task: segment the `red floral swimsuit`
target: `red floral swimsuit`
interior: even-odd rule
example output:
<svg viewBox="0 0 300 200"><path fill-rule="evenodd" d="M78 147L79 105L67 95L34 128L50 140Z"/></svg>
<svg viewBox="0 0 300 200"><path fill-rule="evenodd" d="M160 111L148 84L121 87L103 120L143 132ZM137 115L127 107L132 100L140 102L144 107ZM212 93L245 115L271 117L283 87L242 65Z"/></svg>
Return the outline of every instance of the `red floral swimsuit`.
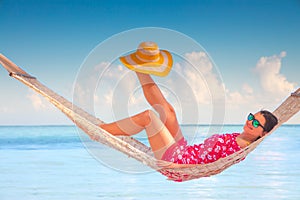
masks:
<svg viewBox="0 0 300 200"><path fill-rule="evenodd" d="M234 153L240 150L241 148L236 141L236 137L241 134L237 133L233 133L231 134L216 134L212 136L205 140L203 144L196 144L191 146L187 145L187 141L183 138L179 141L168 148L162 158L162 160L168 161L179 164L205 164L210 163Z"/></svg>

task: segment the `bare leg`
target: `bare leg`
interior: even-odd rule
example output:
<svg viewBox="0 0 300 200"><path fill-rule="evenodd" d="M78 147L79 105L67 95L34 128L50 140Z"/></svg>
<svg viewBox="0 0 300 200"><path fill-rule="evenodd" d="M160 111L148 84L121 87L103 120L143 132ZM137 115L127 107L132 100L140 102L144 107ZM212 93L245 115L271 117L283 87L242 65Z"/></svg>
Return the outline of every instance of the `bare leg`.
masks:
<svg viewBox="0 0 300 200"><path fill-rule="evenodd" d="M161 121L162 121L171 134L175 140L176 141L180 140L183 136L179 126L174 108L170 105L170 104L165 98L159 88L153 80L150 75L146 74L138 73L137 71L137 76L143 89L144 95L149 104L159 113Z"/></svg>
<svg viewBox="0 0 300 200"><path fill-rule="evenodd" d="M169 131L159 118L151 110L147 110L132 117L124 119L108 124L103 124L99 126L113 135L133 135L138 133L145 129L148 137L149 142L155 157L160 160L168 147L175 143L175 141L173 137Z"/></svg>

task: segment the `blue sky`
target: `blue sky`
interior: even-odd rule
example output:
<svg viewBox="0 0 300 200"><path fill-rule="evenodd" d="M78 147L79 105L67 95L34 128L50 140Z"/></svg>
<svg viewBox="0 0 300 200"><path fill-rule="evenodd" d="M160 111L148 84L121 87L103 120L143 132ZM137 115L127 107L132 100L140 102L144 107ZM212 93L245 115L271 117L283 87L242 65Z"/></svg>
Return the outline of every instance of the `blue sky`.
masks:
<svg viewBox="0 0 300 200"><path fill-rule="evenodd" d="M0 52L8 57L55 91L70 99L72 95L73 84L79 69L84 60L97 45L116 34L136 28L151 27L162 27L180 32L190 37L203 46L219 69L228 98L229 103L226 107L226 114L225 123L243 123L247 112L264 108L273 110L283 97L283 93L289 94L291 89L299 87L300 61L299 53L300 49L300 2L295 0L284 1L274 0L261 0L197 1L160 1L156 0L150 1L81 1L77 0L69 1L65 0L39 1L1 0L0 5ZM71 123L61 113L33 94L24 86L8 77L5 70L0 70L0 125L19 124L67 124ZM299 116L292 119L291 123L300 123ZM104 117L110 113L99 111L99 116ZM269 77L269 70L274 74ZM97 98L102 98L98 93Z"/></svg>

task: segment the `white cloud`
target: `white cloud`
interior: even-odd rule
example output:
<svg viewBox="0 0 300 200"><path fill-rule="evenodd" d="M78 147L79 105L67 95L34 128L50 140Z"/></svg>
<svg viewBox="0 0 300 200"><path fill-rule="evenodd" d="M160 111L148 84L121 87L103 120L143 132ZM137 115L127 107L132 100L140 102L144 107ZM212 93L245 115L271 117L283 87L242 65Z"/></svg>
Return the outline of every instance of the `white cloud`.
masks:
<svg viewBox="0 0 300 200"><path fill-rule="evenodd" d="M114 78L119 77L119 75L123 72L125 67L124 67L121 65L117 65L114 63L104 62L102 62L98 64L94 67L94 74L93 72L94 77L92 78L99 80L97 79L106 78Z"/></svg>
<svg viewBox="0 0 300 200"><path fill-rule="evenodd" d="M295 89L295 83L290 83L284 75L280 73L281 65L282 65L281 60L286 56L286 52L282 51L279 55L275 55L267 57L261 57L257 63L255 68L255 72L257 72L260 78L260 82L263 89L277 99L280 99L284 97L289 93Z"/></svg>
<svg viewBox="0 0 300 200"><path fill-rule="evenodd" d="M102 94L105 102L107 104L111 104L113 99L113 90L109 90L108 93L104 94ZM100 99L98 95L94 95L97 96L98 101L99 103L99 99Z"/></svg>
<svg viewBox="0 0 300 200"><path fill-rule="evenodd" d="M250 85L246 84L244 84L242 88L245 93L249 95L253 95L253 89Z"/></svg>
<svg viewBox="0 0 300 200"><path fill-rule="evenodd" d="M215 100L224 100L224 95L225 89L220 77L215 68L211 60L208 55L204 52L193 52L189 53L186 53L184 57L185 62L175 64L175 70L182 75L185 80L190 87L194 94L199 104L211 104L212 98ZM178 82L173 82L178 85Z"/></svg>
<svg viewBox="0 0 300 200"><path fill-rule="evenodd" d="M211 61L205 52L190 52L192 53L187 53L185 54L185 58L193 65L202 73L205 75L213 75L212 73L213 65Z"/></svg>
<svg viewBox="0 0 300 200"><path fill-rule="evenodd" d="M231 91L228 89L226 89L226 101L227 105L236 106L240 107L241 105L250 104L248 103L253 103L254 100L255 102L255 95L251 86L246 83L244 83L241 88L241 91Z"/></svg>
<svg viewBox="0 0 300 200"><path fill-rule="evenodd" d="M239 92L237 91L233 92L228 92L227 97L227 102L228 100L227 104L235 105L238 106L245 103L246 101L247 103L247 98L245 98L245 96Z"/></svg>
<svg viewBox="0 0 300 200"><path fill-rule="evenodd" d="M172 92L170 96L174 99L169 98L170 103L174 106L179 118L181 123L222 123L224 114L225 104L225 87L217 70L210 58L205 52L191 52L185 54L183 58L178 60L178 62L174 64L173 68L169 76L163 79L167 88ZM210 122L213 118L214 122Z"/></svg>
<svg viewBox="0 0 300 200"><path fill-rule="evenodd" d="M42 96L37 93L36 93L31 90L29 90L29 92L26 97L30 100L32 104L34 109L38 111L41 110L45 110L47 107L48 106L44 99L42 99Z"/></svg>
<svg viewBox="0 0 300 200"><path fill-rule="evenodd" d="M6 113L10 113L10 109L7 107L0 107L0 113L5 114Z"/></svg>
<svg viewBox="0 0 300 200"><path fill-rule="evenodd" d="M258 85L254 84L257 88L253 89L251 86L246 83L243 84L241 88L237 91L233 92L226 88L227 101L226 108L228 112L228 118L236 120L243 117L242 114L248 111L254 112L261 109L267 109L271 111L277 107L284 98L294 90L296 84L288 81L286 77L279 72L282 66L281 60L286 56L286 52L282 52L278 55L268 56L261 57L258 61L256 66L253 71L258 74L257 81ZM232 114L232 112L240 112L238 113ZM247 80L244 81L247 82Z"/></svg>

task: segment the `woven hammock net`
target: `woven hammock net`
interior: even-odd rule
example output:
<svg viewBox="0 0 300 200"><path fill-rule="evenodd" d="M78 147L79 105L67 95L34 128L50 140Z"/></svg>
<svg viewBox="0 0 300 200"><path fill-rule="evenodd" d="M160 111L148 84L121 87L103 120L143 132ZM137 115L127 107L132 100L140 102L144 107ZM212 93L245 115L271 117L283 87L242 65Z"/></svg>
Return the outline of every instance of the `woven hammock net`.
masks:
<svg viewBox="0 0 300 200"><path fill-rule="evenodd" d="M8 71L10 76L18 80L43 96L60 110L76 124L81 129L88 135L96 141L115 149L135 159L169 177L169 180L180 181L185 181L203 177L206 177L217 174L242 160L252 151L269 135L282 124L287 121L300 110L300 88L290 95L273 113L278 119L278 124L273 130L263 137L241 150L224 158L219 159L213 163L198 165L191 165L190 167L178 168L161 168L157 166L157 161L153 155L151 148L131 137L125 136L114 136L99 127L103 122L94 116L88 113L76 106L66 99L39 82L36 78L28 74L8 59L4 55L0 54L0 62L3 66Z"/></svg>

